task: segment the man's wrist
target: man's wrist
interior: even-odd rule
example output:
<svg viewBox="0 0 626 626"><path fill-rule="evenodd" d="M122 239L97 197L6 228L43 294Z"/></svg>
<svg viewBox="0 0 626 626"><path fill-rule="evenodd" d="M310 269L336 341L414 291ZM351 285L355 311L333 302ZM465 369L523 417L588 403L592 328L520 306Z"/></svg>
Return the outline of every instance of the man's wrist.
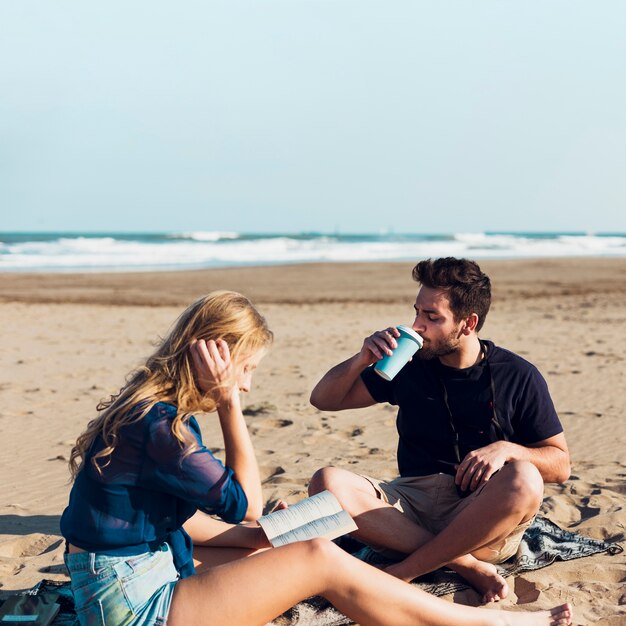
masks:
<svg viewBox="0 0 626 626"><path fill-rule="evenodd" d="M505 463L513 462L518 460L522 460L521 454L519 456L520 449L524 449L518 445L511 442L505 441L500 441L499 444L504 451L505 459Z"/></svg>

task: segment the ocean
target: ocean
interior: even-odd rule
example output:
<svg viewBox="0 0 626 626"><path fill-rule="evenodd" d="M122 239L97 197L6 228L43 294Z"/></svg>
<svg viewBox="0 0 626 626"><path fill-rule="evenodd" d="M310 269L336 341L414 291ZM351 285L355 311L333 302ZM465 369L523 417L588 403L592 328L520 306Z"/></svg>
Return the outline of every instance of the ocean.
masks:
<svg viewBox="0 0 626 626"><path fill-rule="evenodd" d="M259 234L229 232L200 231L173 233L0 233L0 272L144 271L209 268L316 262L379 261L417 260L430 257L451 256L479 259L500 259L558 257L626 256L626 233L517 233L497 232L442 234L349 234L339 233Z"/></svg>

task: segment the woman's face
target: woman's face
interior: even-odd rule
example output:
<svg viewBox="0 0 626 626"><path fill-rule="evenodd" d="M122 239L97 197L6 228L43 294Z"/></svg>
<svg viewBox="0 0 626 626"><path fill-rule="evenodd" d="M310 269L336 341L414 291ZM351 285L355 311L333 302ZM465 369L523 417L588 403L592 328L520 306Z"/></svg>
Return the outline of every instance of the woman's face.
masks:
<svg viewBox="0 0 626 626"><path fill-rule="evenodd" d="M266 349L261 349L261 350L242 356L238 363L235 366L236 378L237 386L241 392L249 392L251 388L253 374L259 363L266 353Z"/></svg>

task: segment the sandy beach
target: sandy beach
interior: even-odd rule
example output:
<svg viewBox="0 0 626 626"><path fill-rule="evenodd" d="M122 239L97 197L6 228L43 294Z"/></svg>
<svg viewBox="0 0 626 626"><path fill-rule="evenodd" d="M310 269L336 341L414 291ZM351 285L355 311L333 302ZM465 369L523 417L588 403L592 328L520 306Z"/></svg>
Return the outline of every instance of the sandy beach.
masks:
<svg viewBox="0 0 626 626"><path fill-rule="evenodd" d="M3 447L0 462L0 595L26 589L43 578L65 579L58 523L69 492L67 461L74 439L94 415L97 402L120 388L126 374L139 363L186 305L210 290L225 288L242 291L256 303L275 333L275 344L255 375L253 390L244 400L263 478L265 499L269 507L278 497L294 503L305 495L308 479L318 467L331 464L381 477L395 476L395 410L387 406L337 413L321 413L308 403L310 391L322 374L331 366L357 352L365 335L391 324L410 323L417 285L411 281L412 263L337 263L178 272L97 274L0 274L0 314L3 347L0 356L0 433ZM479 264L491 276L495 299L481 335L535 362L547 380L571 447L572 477L563 485L547 485L542 512L559 526L593 538L626 543L626 424L625 419L626 259L579 259L484 261ZM603 554L554 565L510 579L511 593L498 607L537 609L568 601L574 603L577 624L626 625L626 553L613 556ZM206 444L221 455L223 445L215 417L207 414L200 419ZM475 605L478 595L469 590L446 599Z"/></svg>

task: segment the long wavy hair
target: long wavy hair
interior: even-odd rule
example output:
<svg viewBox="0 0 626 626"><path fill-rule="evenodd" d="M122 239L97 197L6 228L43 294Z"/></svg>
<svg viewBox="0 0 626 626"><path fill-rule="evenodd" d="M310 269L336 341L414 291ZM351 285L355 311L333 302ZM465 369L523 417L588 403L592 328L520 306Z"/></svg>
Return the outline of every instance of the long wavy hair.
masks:
<svg viewBox="0 0 626 626"><path fill-rule="evenodd" d="M172 432L189 454L197 445L186 424L192 412L211 412L217 408L211 394L202 392L196 384L190 348L193 339L222 339L228 344L233 364L271 344L273 335L264 318L244 295L229 291L215 291L196 301L183 312L146 362L127 376L126 383L118 392L97 405L99 415L89 423L87 428L78 438L70 454L69 467L73 480L83 467L94 441L100 436L105 446L90 459L98 473L108 464L118 441L120 428L143 418L157 402L168 402L178 409L172 424Z"/></svg>

